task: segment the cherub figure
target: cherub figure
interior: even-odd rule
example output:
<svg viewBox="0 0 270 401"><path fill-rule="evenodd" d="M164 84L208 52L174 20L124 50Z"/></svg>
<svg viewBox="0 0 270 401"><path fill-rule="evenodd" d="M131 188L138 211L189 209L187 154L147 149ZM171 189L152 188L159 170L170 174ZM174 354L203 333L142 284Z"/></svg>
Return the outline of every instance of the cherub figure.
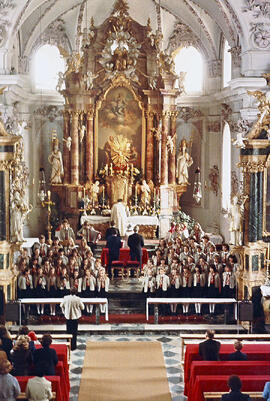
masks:
<svg viewBox="0 0 270 401"><path fill-rule="evenodd" d="M22 136L24 129L26 129L27 123L28 122L23 121L20 123L18 123L18 135L21 136Z"/></svg>
<svg viewBox="0 0 270 401"><path fill-rule="evenodd" d="M90 90L93 89L94 85L94 81L98 76L100 74L95 74L91 71L88 71L84 79L86 90Z"/></svg>
<svg viewBox="0 0 270 401"><path fill-rule="evenodd" d="M248 139L243 136L245 134L241 132L240 132L238 133L237 134L236 138L233 142L233 145L237 146L239 148L245 148L246 146L245 141L248 141Z"/></svg>
<svg viewBox="0 0 270 401"><path fill-rule="evenodd" d="M56 88L56 89L59 93L62 89L64 82L64 74L63 72L59 72L58 75L58 82Z"/></svg>

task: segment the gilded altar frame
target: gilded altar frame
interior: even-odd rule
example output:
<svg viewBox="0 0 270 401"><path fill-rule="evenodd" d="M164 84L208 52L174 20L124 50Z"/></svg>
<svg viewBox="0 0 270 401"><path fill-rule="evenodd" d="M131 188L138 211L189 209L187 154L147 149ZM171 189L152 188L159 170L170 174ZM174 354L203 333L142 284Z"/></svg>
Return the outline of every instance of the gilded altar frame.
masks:
<svg viewBox="0 0 270 401"><path fill-rule="evenodd" d="M99 136L99 112L102 106L103 101L106 100L107 96L112 89L125 88L131 92L133 99L137 102L139 107L141 111L142 127L141 132L141 165L140 167L144 176L145 172L145 164L146 142L146 128L145 107L143 102L140 97L135 91L129 80L123 75L120 75L113 80L110 85L106 90L99 98L96 103L95 114L94 137L94 166L95 176L98 172L98 148L99 140L98 142Z"/></svg>

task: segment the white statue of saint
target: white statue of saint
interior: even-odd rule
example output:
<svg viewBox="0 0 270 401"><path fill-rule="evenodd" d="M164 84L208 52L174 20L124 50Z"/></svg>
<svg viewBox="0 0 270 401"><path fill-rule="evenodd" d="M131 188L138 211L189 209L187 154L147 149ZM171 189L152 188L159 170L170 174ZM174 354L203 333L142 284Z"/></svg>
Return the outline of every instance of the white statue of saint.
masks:
<svg viewBox="0 0 270 401"><path fill-rule="evenodd" d="M86 126L84 125L82 125L80 129L79 135L80 137L80 143L82 143L86 130Z"/></svg>
<svg viewBox="0 0 270 401"><path fill-rule="evenodd" d="M92 201L94 206L98 205L98 198L100 189L99 186L99 181L97 180L96 179L95 183L92 184L92 189L91 193L92 195Z"/></svg>
<svg viewBox="0 0 270 401"><path fill-rule="evenodd" d="M53 149L52 153L48 156L48 160L51 165L52 168L51 173L51 178L50 180L52 184L61 184L62 182L62 178L64 174L62 155L58 147L58 143L54 143Z"/></svg>
<svg viewBox="0 0 270 401"><path fill-rule="evenodd" d="M242 218L244 210L244 204L248 197L246 195L243 200L240 204L237 196L233 196L231 205L228 213L228 217L230 217L230 225L229 229L231 234L230 243L237 246L242 245Z"/></svg>
<svg viewBox="0 0 270 401"><path fill-rule="evenodd" d="M63 72L59 72L58 75L58 82L56 88L56 89L59 93L61 91L64 84L65 79L64 74Z"/></svg>
<svg viewBox="0 0 270 401"><path fill-rule="evenodd" d="M168 150L172 155L172 153L174 149L174 141L175 133L173 136L169 135L167 137L167 146Z"/></svg>
<svg viewBox="0 0 270 401"><path fill-rule="evenodd" d="M177 164L176 175L178 182L178 184L182 185L185 184L189 184L188 179L188 168L193 164L193 160L191 156L189 154L187 150L187 143L185 139L184 138L181 142L181 144L180 151L177 157Z"/></svg>
<svg viewBox="0 0 270 401"><path fill-rule="evenodd" d="M22 136L23 133L27 126L27 122L25 121L20 122L22 123L18 123L18 135L21 136Z"/></svg>
<svg viewBox="0 0 270 401"><path fill-rule="evenodd" d="M146 182L146 180L143 180L142 183L141 188L140 186L141 192L141 201L144 206L145 206L150 203L150 195L151 191L149 186Z"/></svg>
<svg viewBox="0 0 270 401"><path fill-rule="evenodd" d="M17 242L22 242L24 241L23 230L24 222L28 213L32 211L32 206L28 207L28 206L21 192L17 187L13 192L13 195L11 203L11 237L12 241Z"/></svg>

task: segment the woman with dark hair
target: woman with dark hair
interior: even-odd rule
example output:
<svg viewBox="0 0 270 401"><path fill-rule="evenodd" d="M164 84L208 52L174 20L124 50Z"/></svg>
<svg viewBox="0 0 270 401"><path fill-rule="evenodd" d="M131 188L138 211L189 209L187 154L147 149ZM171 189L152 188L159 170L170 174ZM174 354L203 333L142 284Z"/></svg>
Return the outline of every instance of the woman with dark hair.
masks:
<svg viewBox="0 0 270 401"><path fill-rule="evenodd" d="M13 345L12 340L9 333L4 325L0 325L0 348L1 350L6 352L7 357L10 361L10 352L12 349Z"/></svg>
<svg viewBox="0 0 270 401"><path fill-rule="evenodd" d="M228 385L231 390L230 393L222 395L221 401L251 401L251 399L248 394L245 394L241 392L242 383L240 379L237 375L233 375L229 377L228 381Z"/></svg>
<svg viewBox="0 0 270 401"><path fill-rule="evenodd" d="M11 352L11 360L13 364L13 369L12 374L15 376L26 376L29 374L31 365L32 363L32 356L31 352L29 348L29 344L30 338L26 335L20 335L17 339L12 351Z"/></svg>
<svg viewBox="0 0 270 401"><path fill-rule="evenodd" d="M201 272L201 268L200 265L197 264L195 267L195 271L193 274L193 289L192 296L195 298L202 298L204 295L204 291L206 282L205 278L205 274ZM195 303L195 309L196 315L200 315L201 313L201 303Z"/></svg>
<svg viewBox="0 0 270 401"><path fill-rule="evenodd" d="M17 379L10 374L11 369L12 371L12 366L10 362L9 361L5 359L1 359L0 362L0 400L11 401L16 401L16 397L17 398L21 391L20 386Z"/></svg>
<svg viewBox="0 0 270 401"><path fill-rule="evenodd" d="M52 342L52 338L50 334L44 334L41 341L42 347L43 348L37 349L35 350L33 354L34 363L35 369L39 364L40 362L44 363L44 375L48 375L53 376L55 375L55 366L56 366L58 362L58 358L56 352L53 348L49 348Z"/></svg>
<svg viewBox="0 0 270 401"><path fill-rule="evenodd" d="M210 298L215 298L219 297L221 285L220 276L216 269L215 265L211 264L209 268L209 273L208 278L207 289L208 287L207 296ZM209 304L209 310L210 314L214 314L215 310L215 305L216 304L213 303Z"/></svg>

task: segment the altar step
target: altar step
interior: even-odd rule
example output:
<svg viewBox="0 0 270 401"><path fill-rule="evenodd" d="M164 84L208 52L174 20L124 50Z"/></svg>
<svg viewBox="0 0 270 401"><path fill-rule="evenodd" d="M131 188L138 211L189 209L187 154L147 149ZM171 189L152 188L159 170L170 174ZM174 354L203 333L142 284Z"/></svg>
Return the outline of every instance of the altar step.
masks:
<svg viewBox="0 0 270 401"><path fill-rule="evenodd" d="M109 297L109 309L110 313L114 314L145 314L145 299L143 293L120 292L110 292Z"/></svg>

